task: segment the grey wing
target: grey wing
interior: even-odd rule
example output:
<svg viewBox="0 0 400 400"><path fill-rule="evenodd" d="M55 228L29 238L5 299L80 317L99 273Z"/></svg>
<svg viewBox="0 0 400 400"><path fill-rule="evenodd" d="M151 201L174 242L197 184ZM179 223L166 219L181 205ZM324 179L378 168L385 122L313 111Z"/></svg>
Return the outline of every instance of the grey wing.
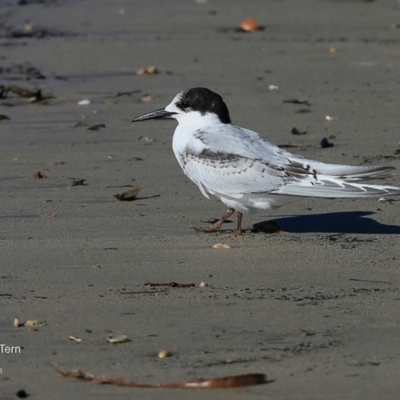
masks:
<svg viewBox="0 0 400 400"><path fill-rule="evenodd" d="M186 175L198 185L203 194L207 197L206 191L212 194L218 193L227 195L236 198L241 198L244 194L255 193L267 193L277 189L285 183L284 179L287 175L284 165L288 162L286 157L281 159L279 148L261 139L256 132L225 124L220 124L197 132L186 144L185 150L180 154L180 163Z"/></svg>
<svg viewBox="0 0 400 400"><path fill-rule="evenodd" d="M353 197L390 194L396 194L400 192L400 188L389 186L365 185L355 184L351 182L366 179L383 178L389 176L393 168L389 167L361 166L353 166L334 164L328 164L307 159L285 151L263 139L255 132L230 125L221 124L211 130L199 131L187 145L185 151L181 156L181 164L186 174L191 180L195 182L206 197L205 190L212 194L219 193L239 198L246 194L261 193L284 194L298 196L333 197Z"/></svg>
<svg viewBox="0 0 400 400"><path fill-rule="evenodd" d="M184 172L191 180L197 184L204 195L208 197L204 192L204 190L212 194L223 194L235 198L241 198L244 194L257 193L267 193L278 189L284 182L284 170L275 166L260 162L259 160L250 159L231 154L223 153L211 153L209 150L198 154L187 152L183 154Z"/></svg>

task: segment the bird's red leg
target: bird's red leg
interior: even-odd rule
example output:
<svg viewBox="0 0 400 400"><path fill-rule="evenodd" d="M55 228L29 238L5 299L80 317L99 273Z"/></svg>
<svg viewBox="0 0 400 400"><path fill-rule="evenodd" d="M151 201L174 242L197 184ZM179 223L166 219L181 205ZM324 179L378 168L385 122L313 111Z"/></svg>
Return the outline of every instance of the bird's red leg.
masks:
<svg viewBox="0 0 400 400"><path fill-rule="evenodd" d="M236 236L238 236L242 235L242 231L241 224L243 215L244 214L238 211L237 214L237 228L234 234Z"/></svg>
<svg viewBox="0 0 400 400"><path fill-rule="evenodd" d="M200 231L205 232L213 232L219 230L224 222L231 216L232 216L235 211L234 209L230 208L229 208L221 219L215 223L204 229L200 229Z"/></svg>

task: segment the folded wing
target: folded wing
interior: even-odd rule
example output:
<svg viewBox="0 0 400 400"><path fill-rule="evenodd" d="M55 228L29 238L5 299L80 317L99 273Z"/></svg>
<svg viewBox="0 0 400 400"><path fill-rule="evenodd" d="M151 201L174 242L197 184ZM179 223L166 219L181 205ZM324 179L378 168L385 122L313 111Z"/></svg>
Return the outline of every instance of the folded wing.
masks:
<svg viewBox="0 0 400 400"><path fill-rule="evenodd" d="M214 194L221 194L236 198L251 194L280 194L296 196L329 197L358 197L394 194L400 194L400 188L391 186L369 185L352 183L359 180L389 177L394 168L390 167L360 166L353 166L330 164L309 160L303 157L292 154L260 138L256 132L225 124L220 124L197 132L186 145L185 149L180 155L180 163L187 176L198 185L203 194L208 197L207 193Z"/></svg>

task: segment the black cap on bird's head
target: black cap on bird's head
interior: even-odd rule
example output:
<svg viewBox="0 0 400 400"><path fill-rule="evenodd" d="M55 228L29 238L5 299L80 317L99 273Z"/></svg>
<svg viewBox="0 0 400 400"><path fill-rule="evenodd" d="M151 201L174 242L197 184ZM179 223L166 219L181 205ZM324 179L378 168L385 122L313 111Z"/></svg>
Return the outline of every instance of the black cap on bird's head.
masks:
<svg viewBox="0 0 400 400"><path fill-rule="evenodd" d="M219 119L221 123L229 124L231 121L228 109L221 96L207 88L197 87L180 92L167 107L145 114L134 119L133 122L143 121L148 119L167 118L169 117L178 119L178 115L191 112L198 112L202 115L209 113L215 114Z"/></svg>
<svg viewBox="0 0 400 400"><path fill-rule="evenodd" d="M184 91L176 104L178 108L185 112L196 111L203 115L207 113L213 113L217 115L222 123L231 123L229 112L225 103L220 95L206 88L198 87Z"/></svg>

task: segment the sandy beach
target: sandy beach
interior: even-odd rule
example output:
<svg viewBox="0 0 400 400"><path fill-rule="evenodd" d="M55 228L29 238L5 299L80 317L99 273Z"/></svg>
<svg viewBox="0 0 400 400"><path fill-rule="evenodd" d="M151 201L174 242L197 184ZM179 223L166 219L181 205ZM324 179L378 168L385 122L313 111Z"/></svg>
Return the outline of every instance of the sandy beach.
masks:
<svg viewBox="0 0 400 400"><path fill-rule="evenodd" d="M182 172L170 147L176 121L153 121L132 125L132 118L167 105L179 91L196 86L208 87L221 95L227 104L234 124L257 131L268 140L303 156L326 162L360 165L385 165L400 168L399 133L400 2L396 1L293 0L277 1L180 0L168 1L90 0L28 1L6 0L0 5L0 257L0 400L23 397L22 389L32 399L204 399L393 399L399 394L400 199L302 199L272 211L243 216L244 236L234 237L235 217L219 233L203 234L194 230L223 215L226 206L214 199L207 200ZM256 373L267 374L267 384L219 390L142 389L92 383L59 375L53 365L69 371L78 368L92 373L153 384ZM273 219L281 230L273 233L251 231L254 224ZM261 29L250 34L237 29L246 17L255 17ZM143 188L134 201L119 201L113 196L138 186ZM113 345L105 339L125 334L130 341ZM149 65L157 68L156 74L137 74ZM384 183L400 186L400 178L397 174ZM326 137L334 146L323 149L319 144ZM228 249L212 249L216 243L228 244ZM157 358L160 350L171 352L169 357ZM293 135L292 128L306 134ZM179 285L153 285L175 282Z"/></svg>

